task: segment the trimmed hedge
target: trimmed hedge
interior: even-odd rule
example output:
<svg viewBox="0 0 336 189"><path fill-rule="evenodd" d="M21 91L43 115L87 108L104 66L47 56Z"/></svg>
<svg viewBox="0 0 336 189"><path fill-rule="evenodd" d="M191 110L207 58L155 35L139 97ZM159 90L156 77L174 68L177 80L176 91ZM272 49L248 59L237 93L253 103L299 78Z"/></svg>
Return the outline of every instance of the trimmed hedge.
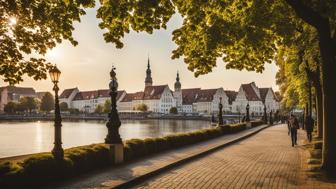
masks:
<svg viewBox="0 0 336 189"><path fill-rule="evenodd" d="M10 188L27 187L37 185L41 185L49 182L71 177L78 174L89 171L96 168L106 166L110 164L108 145L102 144L94 144L90 145L66 149L64 153L64 160L56 160L51 153L42 153L34 155L22 161L7 161L0 163L0 185L5 188Z"/></svg>
<svg viewBox="0 0 336 189"><path fill-rule="evenodd" d="M112 164L111 155L109 149L109 145L103 144L91 144L93 145L83 146L66 149L64 153L64 160L55 160L51 153L44 153L33 155L22 161L8 161L0 163L0 186L7 188L29 187L33 186L42 185L46 183L75 176L76 175L87 172L97 168L111 166ZM236 133L246 129L246 123L238 123L240 124L227 125L186 133L179 133L157 138L148 138L143 140L139 139L132 139L124 142L124 157L126 162L132 160L152 154L188 145L193 144L220 136L231 133ZM251 122L253 127L264 124L261 121Z"/></svg>
<svg viewBox="0 0 336 189"><path fill-rule="evenodd" d="M265 122L261 120L255 120L257 121L252 121L250 122L252 127L256 127L261 125L264 124L265 124Z"/></svg>

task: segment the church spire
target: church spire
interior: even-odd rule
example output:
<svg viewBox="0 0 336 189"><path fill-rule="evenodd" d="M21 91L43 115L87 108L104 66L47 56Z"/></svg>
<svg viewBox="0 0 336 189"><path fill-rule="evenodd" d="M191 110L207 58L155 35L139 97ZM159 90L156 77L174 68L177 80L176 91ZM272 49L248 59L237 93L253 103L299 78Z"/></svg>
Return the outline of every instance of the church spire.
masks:
<svg viewBox="0 0 336 189"><path fill-rule="evenodd" d="M148 61L146 73L145 84L145 86L152 86L153 81L152 80L151 73L150 64L150 60L148 56Z"/></svg>
<svg viewBox="0 0 336 189"><path fill-rule="evenodd" d="M177 91L181 90L181 85L179 76L179 72L177 71L176 81L174 85L175 91Z"/></svg>

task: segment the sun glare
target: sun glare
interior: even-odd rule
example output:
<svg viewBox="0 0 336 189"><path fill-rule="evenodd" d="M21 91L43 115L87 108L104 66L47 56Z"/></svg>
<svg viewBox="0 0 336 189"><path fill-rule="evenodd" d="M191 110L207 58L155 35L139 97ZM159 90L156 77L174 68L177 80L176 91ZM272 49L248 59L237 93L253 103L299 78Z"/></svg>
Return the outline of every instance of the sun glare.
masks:
<svg viewBox="0 0 336 189"><path fill-rule="evenodd" d="M17 21L18 20L14 17L10 17L9 20L9 25L11 26L16 25Z"/></svg>
<svg viewBox="0 0 336 189"><path fill-rule="evenodd" d="M47 57L51 59L56 59L60 57L60 53L61 53L59 49L58 48L54 48L47 51L49 52L46 53L46 57Z"/></svg>

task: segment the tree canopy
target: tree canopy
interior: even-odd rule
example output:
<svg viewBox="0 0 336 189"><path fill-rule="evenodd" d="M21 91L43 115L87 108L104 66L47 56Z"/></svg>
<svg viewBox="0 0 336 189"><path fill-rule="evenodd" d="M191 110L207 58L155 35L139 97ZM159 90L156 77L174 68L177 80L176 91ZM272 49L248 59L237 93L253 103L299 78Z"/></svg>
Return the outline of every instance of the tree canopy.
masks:
<svg viewBox="0 0 336 189"><path fill-rule="evenodd" d="M22 76L26 74L36 80L47 78L46 72L52 65L38 55L45 55L47 50L52 48L64 40L70 41L72 45L77 45L77 41L71 36L74 29L73 24L74 21L80 21L80 16L85 14L84 8L90 7L94 7L94 0L74 0L52 1L28 0L8 0L4 1L0 1L0 75L5 81L13 85L22 81Z"/></svg>
<svg viewBox="0 0 336 189"><path fill-rule="evenodd" d="M40 109L43 111L49 112L55 108L55 103L53 95L49 92L47 92L42 98L41 100Z"/></svg>
<svg viewBox="0 0 336 189"><path fill-rule="evenodd" d="M137 105L136 110L138 110L144 112L148 111L148 106L147 105L142 103L142 104Z"/></svg>
<svg viewBox="0 0 336 189"><path fill-rule="evenodd" d="M66 102L62 102L58 105L60 106L60 111L68 111L69 108L67 103Z"/></svg>
<svg viewBox="0 0 336 189"><path fill-rule="evenodd" d="M26 96L19 99L19 111L25 111L32 112L30 111L35 110L38 108L38 104L37 100L34 97Z"/></svg>

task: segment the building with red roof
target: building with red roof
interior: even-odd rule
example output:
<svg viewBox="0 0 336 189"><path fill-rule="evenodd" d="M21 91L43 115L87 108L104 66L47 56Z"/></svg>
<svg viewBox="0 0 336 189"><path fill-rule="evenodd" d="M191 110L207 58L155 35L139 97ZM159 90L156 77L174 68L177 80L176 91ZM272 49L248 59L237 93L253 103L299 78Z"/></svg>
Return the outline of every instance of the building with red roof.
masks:
<svg viewBox="0 0 336 189"><path fill-rule="evenodd" d="M234 101L232 103L232 112L246 113L246 107L248 103L250 107L250 113L256 115L260 116L264 114L264 110L265 105L268 112L272 110L274 112L280 109L280 104L275 95L272 88L258 88L255 83L256 82L252 82L250 83L241 85L237 94Z"/></svg>
<svg viewBox="0 0 336 189"><path fill-rule="evenodd" d="M109 89L105 89L86 91L79 91L78 88L73 88L69 89L65 89L61 94L59 99L61 104L63 102L67 103L69 108L72 108L77 109L80 111L91 113L94 112L98 105L102 105L106 102L105 101L110 99L110 95L109 94L110 90ZM120 101L126 94L127 93L123 90L117 92L117 106Z"/></svg>

